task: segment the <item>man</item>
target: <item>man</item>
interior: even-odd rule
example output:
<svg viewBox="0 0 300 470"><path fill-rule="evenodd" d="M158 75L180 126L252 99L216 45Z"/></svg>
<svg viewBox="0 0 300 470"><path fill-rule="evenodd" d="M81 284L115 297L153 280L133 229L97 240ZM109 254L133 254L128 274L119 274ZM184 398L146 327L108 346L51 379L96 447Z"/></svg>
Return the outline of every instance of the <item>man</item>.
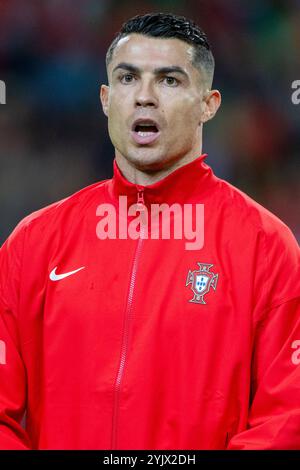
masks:
<svg viewBox="0 0 300 470"><path fill-rule="evenodd" d="M211 89L214 65L213 57L205 35L192 21L174 15L158 13L135 17L127 22L108 50L107 57L108 86L101 86L101 100L115 152L114 178L93 185L24 219L2 247L0 271L1 300L0 355L0 447L8 449L300 449L299 385L300 381L299 272L299 249L291 231L277 218L236 188L214 176L202 153L202 126L216 113L221 100L219 91ZM26 408L26 430L19 424ZM180 230L192 223L196 231ZM191 241L193 232L197 239L196 247Z"/></svg>

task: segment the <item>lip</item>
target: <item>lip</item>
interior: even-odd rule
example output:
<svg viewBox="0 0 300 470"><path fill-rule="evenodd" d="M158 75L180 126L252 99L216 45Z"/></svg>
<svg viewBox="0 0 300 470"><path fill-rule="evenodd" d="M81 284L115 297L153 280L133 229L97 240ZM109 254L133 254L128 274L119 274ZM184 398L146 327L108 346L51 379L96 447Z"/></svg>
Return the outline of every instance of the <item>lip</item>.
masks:
<svg viewBox="0 0 300 470"><path fill-rule="evenodd" d="M131 130L131 135L133 139L137 144L141 145L145 145L150 144L156 141L160 135L160 127L158 123L154 120L153 119L144 117L144 118L140 117L134 121ZM138 134L139 133L135 131L136 126L140 124L149 124L154 126L157 128L157 132L153 133L150 135L146 136L142 136Z"/></svg>
<svg viewBox="0 0 300 470"><path fill-rule="evenodd" d="M138 134L139 133L135 131L131 131L131 135L133 139L137 144L144 145L150 144L157 140L160 135L160 131L159 131L147 136L142 136Z"/></svg>

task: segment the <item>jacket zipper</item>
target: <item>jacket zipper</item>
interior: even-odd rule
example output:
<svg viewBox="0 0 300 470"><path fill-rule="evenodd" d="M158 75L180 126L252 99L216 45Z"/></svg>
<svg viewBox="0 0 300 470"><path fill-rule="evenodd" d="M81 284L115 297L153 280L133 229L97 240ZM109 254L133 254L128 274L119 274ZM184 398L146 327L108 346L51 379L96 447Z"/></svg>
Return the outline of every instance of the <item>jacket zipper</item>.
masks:
<svg viewBox="0 0 300 470"><path fill-rule="evenodd" d="M115 397L113 409L112 432L112 439L111 446L112 450L116 450L117 446L117 432L119 409L120 394L122 382L124 374L128 351L129 341L132 319L133 302L138 266L143 242L144 226L141 224L140 232L140 236L138 239L135 252L129 286L125 315L125 323L123 333L119 367L114 386L114 397ZM137 208L141 211L145 211L144 194L144 189L138 189L137 196Z"/></svg>

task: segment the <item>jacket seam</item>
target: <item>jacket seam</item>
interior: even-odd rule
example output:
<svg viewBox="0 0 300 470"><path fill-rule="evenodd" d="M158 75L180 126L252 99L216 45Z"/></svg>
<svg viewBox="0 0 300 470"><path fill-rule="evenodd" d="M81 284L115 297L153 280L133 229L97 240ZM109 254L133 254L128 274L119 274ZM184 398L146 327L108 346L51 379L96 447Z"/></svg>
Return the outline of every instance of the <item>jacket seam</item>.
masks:
<svg viewBox="0 0 300 470"><path fill-rule="evenodd" d="M17 316L19 320L20 312L20 298L21 286L23 278L23 273L24 257L25 241L25 237L27 229L27 226L25 226L23 232L23 238L21 251L20 256L20 268L19 291L17 309Z"/></svg>
<svg viewBox="0 0 300 470"><path fill-rule="evenodd" d="M243 195L251 201L255 202L259 206L265 209L272 215L276 217L286 228L290 230L288 226L274 214L269 211L269 210L265 208L259 203L253 199L250 195L236 187L232 185L223 179L222 178L218 178L222 186L223 191L226 190L228 199L232 200L240 209L246 209L247 205L243 198ZM266 237L266 230L263 225L262 216L258 208L254 206L250 207L258 214L256 218L253 214L249 214L250 216L248 220L252 227L256 230L261 230ZM230 192L233 191L233 194Z"/></svg>
<svg viewBox="0 0 300 470"><path fill-rule="evenodd" d="M295 300L296 300L300 299L300 296L298 295L292 297L291 298L279 300L279 302L266 308L263 312L260 319L257 322L257 324L261 323L267 320L268 316L269 315L271 311L284 305Z"/></svg>

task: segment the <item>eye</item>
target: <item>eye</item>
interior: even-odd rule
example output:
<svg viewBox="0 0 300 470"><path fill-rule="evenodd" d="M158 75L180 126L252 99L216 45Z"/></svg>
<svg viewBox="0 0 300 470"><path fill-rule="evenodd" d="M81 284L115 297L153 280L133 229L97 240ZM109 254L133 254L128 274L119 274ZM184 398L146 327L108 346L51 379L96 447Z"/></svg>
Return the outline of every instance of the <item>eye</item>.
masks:
<svg viewBox="0 0 300 470"><path fill-rule="evenodd" d="M167 85L172 86L177 86L179 82L176 78L171 76L168 76L163 79L166 81Z"/></svg>
<svg viewBox="0 0 300 470"><path fill-rule="evenodd" d="M131 83L133 80L133 76L134 78L133 74L129 73L122 75L120 78L121 83Z"/></svg>

